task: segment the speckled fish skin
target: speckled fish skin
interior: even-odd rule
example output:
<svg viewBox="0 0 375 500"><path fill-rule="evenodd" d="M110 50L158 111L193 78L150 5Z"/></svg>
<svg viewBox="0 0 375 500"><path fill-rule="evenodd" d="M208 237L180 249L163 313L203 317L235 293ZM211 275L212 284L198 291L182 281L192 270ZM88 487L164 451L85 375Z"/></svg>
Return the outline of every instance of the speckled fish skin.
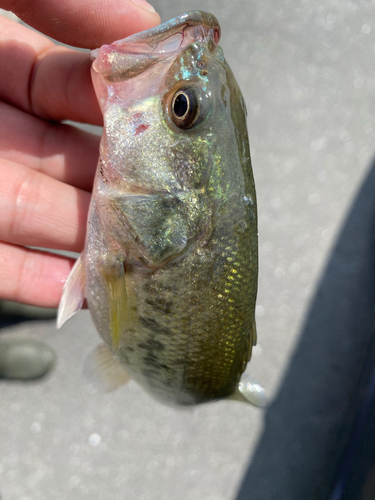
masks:
<svg viewBox="0 0 375 500"><path fill-rule="evenodd" d="M104 116L104 128L89 220L85 252L86 296L93 320L101 336L135 380L154 396L164 402L185 405L202 403L230 396L235 392L256 340L254 313L257 288L257 225L256 200L247 134L245 105L239 88L219 46L220 28L215 16L195 10L157 27L94 51L93 81ZM181 118L175 95L182 90L192 97L187 101L188 111L194 98L199 104L193 127L183 129L172 120Z"/></svg>

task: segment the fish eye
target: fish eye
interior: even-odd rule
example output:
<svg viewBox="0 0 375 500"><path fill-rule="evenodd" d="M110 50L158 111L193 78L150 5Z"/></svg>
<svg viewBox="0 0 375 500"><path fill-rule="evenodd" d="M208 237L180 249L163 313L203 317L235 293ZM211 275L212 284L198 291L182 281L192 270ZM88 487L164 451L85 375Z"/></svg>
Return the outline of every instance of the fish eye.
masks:
<svg viewBox="0 0 375 500"><path fill-rule="evenodd" d="M170 115L173 122L177 127L183 130L190 129L199 124L206 115L205 96L200 89L193 87L185 87L179 89L173 96L170 107Z"/></svg>

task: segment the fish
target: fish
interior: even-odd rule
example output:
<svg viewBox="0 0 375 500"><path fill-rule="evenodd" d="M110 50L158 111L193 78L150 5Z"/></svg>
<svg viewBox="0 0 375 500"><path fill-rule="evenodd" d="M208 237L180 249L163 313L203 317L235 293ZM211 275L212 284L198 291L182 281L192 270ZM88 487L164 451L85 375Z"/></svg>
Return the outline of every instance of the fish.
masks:
<svg viewBox="0 0 375 500"><path fill-rule="evenodd" d="M215 15L200 11L191 11L152 29L139 33L92 51L92 80L103 115L104 125L98 164L89 213L85 247L66 282L58 313L58 328L78 311L86 300L95 326L104 342L93 354L89 366L98 368L98 373L108 390L123 385L131 377L153 397L167 404L187 406L228 398L265 406L265 391L255 379L242 376L256 342L255 308L258 276L257 208L246 121L246 108L243 96L219 45L221 30Z"/></svg>

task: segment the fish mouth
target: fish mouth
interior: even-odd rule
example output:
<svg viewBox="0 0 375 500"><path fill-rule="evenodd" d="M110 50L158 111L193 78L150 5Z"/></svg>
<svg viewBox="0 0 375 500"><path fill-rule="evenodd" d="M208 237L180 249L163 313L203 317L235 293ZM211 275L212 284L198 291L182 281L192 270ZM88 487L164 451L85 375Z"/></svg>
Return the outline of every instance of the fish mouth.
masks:
<svg viewBox="0 0 375 500"><path fill-rule="evenodd" d="M153 28L130 36L95 50L91 51L91 57L94 61L102 49L111 47L114 50L135 53L139 52L145 54L160 54L174 52L196 41L208 41L210 38L216 45L220 42L221 31L220 24L214 15L203 11L190 11Z"/></svg>
<svg viewBox="0 0 375 500"><path fill-rule="evenodd" d="M219 23L215 16L209 13L202 11L191 11L187 13L174 18L156 27L130 36L116 43L116 44L127 43L136 44L137 42L146 43L151 46L155 46L166 39L191 27L202 27L213 40L217 44L219 43L221 32Z"/></svg>

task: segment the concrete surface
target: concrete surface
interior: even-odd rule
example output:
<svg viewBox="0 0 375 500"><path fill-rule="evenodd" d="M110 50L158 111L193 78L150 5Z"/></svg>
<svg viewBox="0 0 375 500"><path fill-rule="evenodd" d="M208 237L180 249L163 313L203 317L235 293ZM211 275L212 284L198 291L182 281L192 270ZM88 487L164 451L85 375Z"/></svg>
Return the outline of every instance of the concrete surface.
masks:
<svg viewBox="0 0 375 500"><path fill-rule="evenodd" d="M1 335L44 339L58 352L56 370L45 380L28 384L0 382L0 489L3 500L102 500L320 500L329 498L358 403L366 385L367 373L373 359L375 283L374 264L375 167L374 161L375 96L374 48L375 19L373 2L340 0L292 1L153 0L164 21L189 9L211 10L222 24L222 47L244 93L248 108L248 123L259 208L260 272L257 314L259 341L248 369L267 388L271 402L266 412L234 402L221 402L186 411L172 409L153 401L133 383L112 394L98 394L81 373L85 357L99 340L86 311L79 314L58 333L50 320L26 322L2 328Z"/></svg>

